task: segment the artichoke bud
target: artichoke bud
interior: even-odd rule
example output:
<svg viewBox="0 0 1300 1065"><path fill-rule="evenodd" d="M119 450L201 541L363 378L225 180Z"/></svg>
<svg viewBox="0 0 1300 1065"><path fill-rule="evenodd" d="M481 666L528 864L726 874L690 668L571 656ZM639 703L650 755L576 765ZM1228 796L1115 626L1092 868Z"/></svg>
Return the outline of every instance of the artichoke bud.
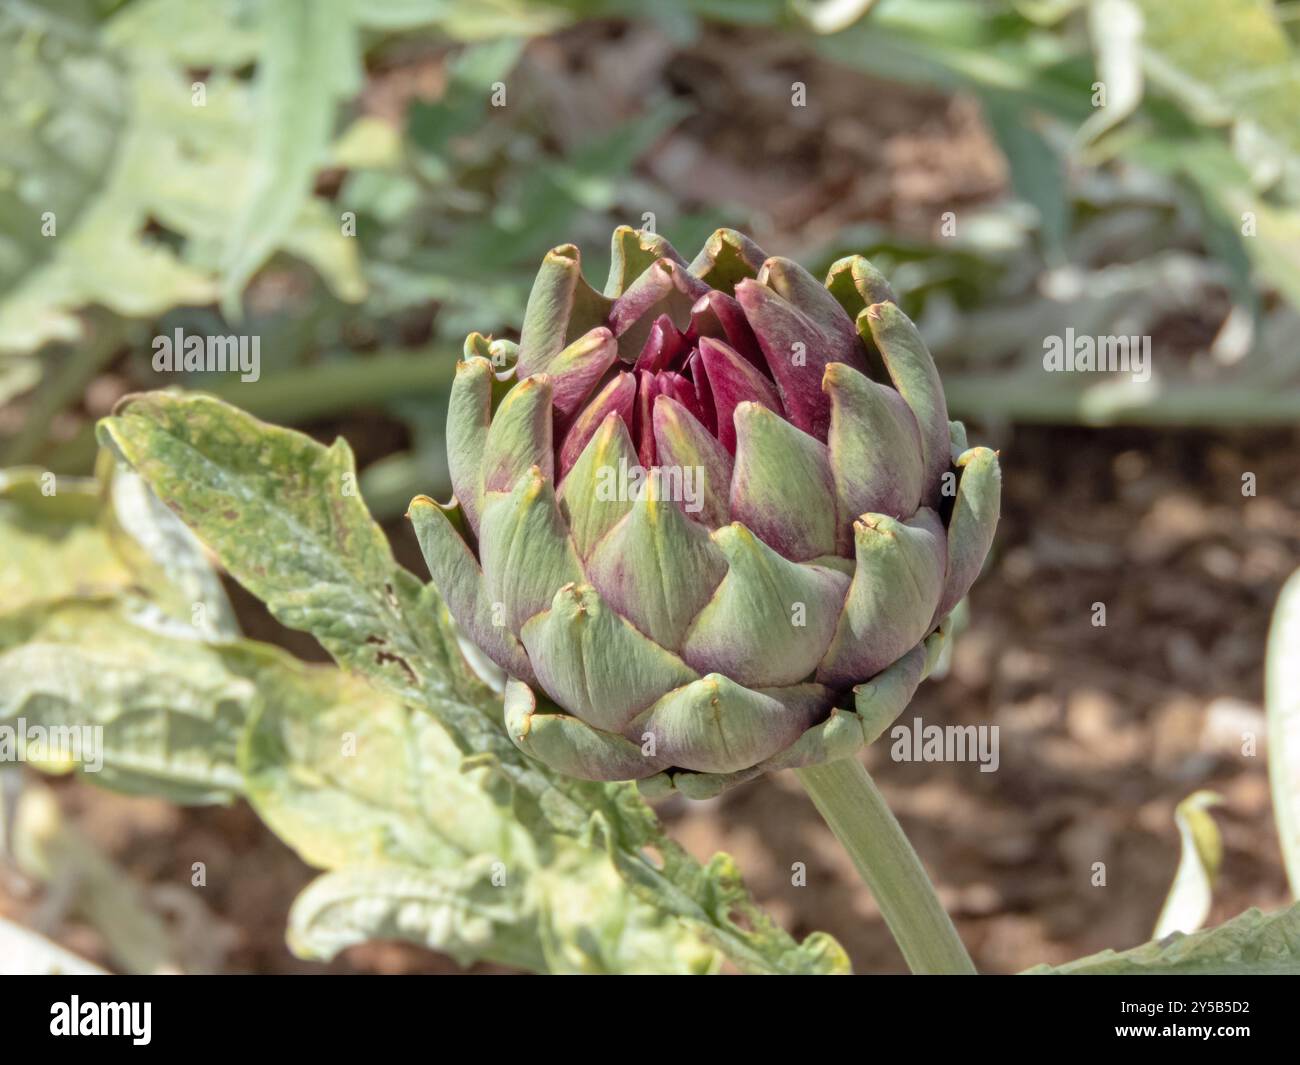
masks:
<svg viewBox="0 0 1300 1065"><path fill-rule="evenodd" d="M945 617L970 588L990 548L1001 501L997 454L969 444L961 423L951 422L935 363L880 272L858 255L833 263L824 284L792 260L768 256L743 234L719 229L689 264L662 236L622 227L614 233L609 279L600 293L584 279L577 247L564 245L546 254L529 298L518 345L471 333L451 388L447 423L448 462L455 498L446 508L419 496L409 511L434 582L466 636L507 673L504 723L515 744L560 772L590 780L640 780L649 794L670 789L701 798L768 771L848 757L880 735L906 706L946 638Z"/></svg>

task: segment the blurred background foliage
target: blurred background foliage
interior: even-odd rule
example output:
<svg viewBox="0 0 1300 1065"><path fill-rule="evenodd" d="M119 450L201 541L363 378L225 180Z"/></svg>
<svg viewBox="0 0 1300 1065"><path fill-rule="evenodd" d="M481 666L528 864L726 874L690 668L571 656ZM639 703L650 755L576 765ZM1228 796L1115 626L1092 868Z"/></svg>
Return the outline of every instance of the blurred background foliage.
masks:
<svg viewBox="0 0 1300 1065"><path fill-rule="evenodd" d="M179 384L209 390L275 422L337 429L359 410L381 411L385 427L362 452L364 494L380 514L397 514L415 490L443 489L440 400L463 334L517 330L533 271L547 247L574 240L599 277L607 233L618 223L649 224L689 252L719 223L746 229L768 248L818 267L853 251L878 261L937 351L956 414L990 421L1181 424L1293 422L1300 413L1300 114L1296 3L1208 0L1193 18L1161 0L880 0L673 0L667 3L404 0L212 0L18 0L0 15L0 463L87 473L94 455L90 425L125 391ZM194 333L259 335L263 368L256 384L217 374L180 379L152 371L150 341L179 327ZM1079 332L1153 337L1153 380L1041 372L1044 335ZM938 92L952 97L941 123L925 105Z"/></svg>

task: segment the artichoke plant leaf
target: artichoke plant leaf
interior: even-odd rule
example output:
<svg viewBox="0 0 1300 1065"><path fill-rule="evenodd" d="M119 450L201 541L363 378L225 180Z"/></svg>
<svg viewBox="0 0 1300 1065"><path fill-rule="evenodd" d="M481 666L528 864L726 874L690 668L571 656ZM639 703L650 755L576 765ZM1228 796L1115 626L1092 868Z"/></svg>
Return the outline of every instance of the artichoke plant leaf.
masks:
<svg viewBox="0 0 1300 1065"><path fill-rule="evenodd" d="M360 677L331 668L311 667L263 648L256 656L244 651L240 668L256 681L262 700L239 749L239 764L247 782L248 798L264 821L310 865L331 870L350 865L389 864L428 868L458 868L470 855L492 853L502 860L511 859L527 840L505 822L480 782L482 771L461 777L459 754L433 718L398 701Z"/></svg>
<svg viewBox="0 0 1300 1065"><path fill-rule="evenodd" d="M239 637L223 588L192 535L128 470L112 471L107 484L29 469L0 472L0 551L8 561L0 577L0 720L45 730L48 750L27 751L28 758L49 771L81 770L102 786L130 793L158 795L180 803L227 802L242 791L242 782L235 765L235 747L254 693L250 684L228 670L221 649L203 645L200 636Z"/></svg>
<svg viewBox="0 0 1300 1065"><path fill-rule="evenodd" d="M206 556L197 538L151 491L137 474L120 464L106 473L108 499L111 505L104 509L104 523L112 546L129 567L134 581L146 589L155 603L168 614L210 639L237 639L240 634L235 614L219 577Z"/></svg>
<svg viewBox="0 0 1300 1065"><path fill-rule="evenodd" d="M291 949L301 957L328 961L348 946L374 939L402 939L447 954L465 966L483 958L537 971L547 968L538 940L512 928L523 906L517 892L493 885L491 863L478 859L455 869L430 869L395 865L351 866L325 874L313 881L295 900L289 916L288 938Z"/></svg>
<svg viewBox="0 0 1300 1065"><path fill-rule="evenodd" d="M29 760L52 772L79 769L98 785L132 794L154 795L183 804L226 802L242 793L243 782L235 761L237 742L256 692L252 682L228 670L221 648L197 641L191 633L152 624L151 614L121 602L68 600L27 613L20 642L0 649L0 721L32 737L36 727L43 729L46 748L26 752Z"/></svg>
<svg viewBox="0 0 1300 1065"><path fill-rule="evenodd" d="M1079 975L1291 975L1300 974L1300 903L1286 910L1271 914L1252 908L1219 926L1191 934L1177 933L1123 952L1108 950L1057 966L1041 965L1026 970L1026 975L1074 974Z"/></svg>

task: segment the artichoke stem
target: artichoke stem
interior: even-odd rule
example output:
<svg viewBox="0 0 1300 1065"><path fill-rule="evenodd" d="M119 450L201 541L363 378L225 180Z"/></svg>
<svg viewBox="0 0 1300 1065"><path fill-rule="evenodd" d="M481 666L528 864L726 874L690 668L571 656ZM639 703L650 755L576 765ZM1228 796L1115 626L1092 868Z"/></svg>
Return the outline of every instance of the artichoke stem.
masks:
<svg viewBox="0 0 1300 1065"><path fill-rule="evenodd" d="M912 972L920 974L976 974L975 968L934 889L916 853L864 766L852 757L794 770L797 776L835 836L845 848L881 910L885 920Z"/></svg>

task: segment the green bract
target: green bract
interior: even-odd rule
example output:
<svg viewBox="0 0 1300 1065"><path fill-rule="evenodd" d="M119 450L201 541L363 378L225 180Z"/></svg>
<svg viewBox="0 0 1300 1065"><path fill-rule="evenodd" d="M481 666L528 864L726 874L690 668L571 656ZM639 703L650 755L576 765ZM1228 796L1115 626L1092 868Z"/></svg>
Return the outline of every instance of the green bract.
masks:
<svg viewBox="0 0 1300 1065"><path fill-rule="evenodd" d="M660 237L623 228L614 233L611 275L602 294L583 279L577 248L565 245L547 254L530 297L519 345L470 335L451 390L447 452L455 497L446 507L419 496L409 510L434 581L467 637L506 672L505 721L514 743L559 771L585 779L639 781L701 797L762 772L850 756L893 722L928 671L948 613L968 590L983 564L998 518L1001 473L992 450L966 447L962 425L950 422L935 364L883 278L860 256L835 263L824 285L791 260L767 257L744 235L719 229L690 264Z"/></svg>

